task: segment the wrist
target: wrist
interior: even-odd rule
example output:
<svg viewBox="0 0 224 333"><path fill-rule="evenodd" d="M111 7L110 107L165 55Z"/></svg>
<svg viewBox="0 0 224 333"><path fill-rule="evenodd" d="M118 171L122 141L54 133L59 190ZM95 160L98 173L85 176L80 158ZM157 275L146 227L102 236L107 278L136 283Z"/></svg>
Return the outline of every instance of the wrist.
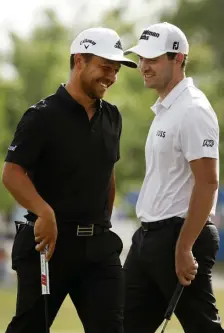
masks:
<svg viewBox="0 0 224 333"><path fill-rule="evenodd" d="M176 252L180 252L185 253L183 252L188 252L192 251L192 249L193 245L187 242L184 242L180 239L179 238L176 244Z"/></svg>
<svg viewBox="0 0 224 333"><path fill-rule="evenodd" d="M51 206L46 203L44 205L40 207L38 214L39 217L46 219L52 219L52 217L55 218L54 210L51 207Z"/></svg>

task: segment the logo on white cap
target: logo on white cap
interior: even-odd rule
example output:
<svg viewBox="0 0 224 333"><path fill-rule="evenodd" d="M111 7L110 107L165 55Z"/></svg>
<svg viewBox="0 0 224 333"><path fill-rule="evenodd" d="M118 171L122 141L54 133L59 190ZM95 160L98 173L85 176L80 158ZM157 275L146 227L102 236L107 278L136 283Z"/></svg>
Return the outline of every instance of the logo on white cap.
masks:
<svg viewBox="0 0 224 333"><path fill-rule="evenodd" d="M114 46L114 47L119 49L123 51L123 48L120 40L118 40Z"/></svg>
<svg viewBox="0 0 224 333"><path fill-rule="evenodd" d="M90 44L95 45L97 44L92 40L88 39L85 39L81 41L80 44L80 45L84 44L84 46L87 50Z"/></svg>
<svg viewBox="0 0 224 333"><path fill-rule="evenodd" d="M151 36L158 38L160 35L159 33L148 30L144 30L141 36L140 35L140 39L147 40L148 40L150 35Z"/></svg>
<svg viewBox="0 0 224 333"><path fill-rule="evenodd" d="M129 67L135 68L138 66L135 62L128 59L124 57L124 54L122 46L119 35L115 31L111 29L105 28L92 28L85 30L78 35L72 43L70 50L70 54L85 53L89 53L106 59L120 62L120 63Z"/></svg>
<svg viewBox="0 0 224 333"><path fill-rule="evenodd" d="M145 58L154 58L164 54L168 52L188 54L189 52L189 45L186 37L184 33L176 26L166 22L154 24L145 29L142 33L140 37L137 45L131 48L124 52L125 56L127 54L134 53Z"/></svg>

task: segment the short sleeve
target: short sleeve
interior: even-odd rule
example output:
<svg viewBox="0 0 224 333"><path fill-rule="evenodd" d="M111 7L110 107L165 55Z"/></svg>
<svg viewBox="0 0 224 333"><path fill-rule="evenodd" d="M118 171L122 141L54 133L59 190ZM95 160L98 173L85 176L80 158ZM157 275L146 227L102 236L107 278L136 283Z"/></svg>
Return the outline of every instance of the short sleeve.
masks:
<svg viewBox="0 0 224 333"><path fill-rule="evenodd" d="M184 154L185 158L189 161L206 157L218 159L219 155L219 130L218 121L215 113L211 108L207 108L193 106L189 108L182 122L180 129L180 140L181 148Z"/></svg>
<svg viewBox="0 0 224 333"><path fill-rule="evenodd" d="M30 108L23 116L17 126L14 136L13 140L8 148L8 152L5 161L17 164L21 166L27 170L32 170L35 166L39 159L43 149L45 141L44 128L46 125L42 118L42 113L40 109L34 108Z"/></svg>

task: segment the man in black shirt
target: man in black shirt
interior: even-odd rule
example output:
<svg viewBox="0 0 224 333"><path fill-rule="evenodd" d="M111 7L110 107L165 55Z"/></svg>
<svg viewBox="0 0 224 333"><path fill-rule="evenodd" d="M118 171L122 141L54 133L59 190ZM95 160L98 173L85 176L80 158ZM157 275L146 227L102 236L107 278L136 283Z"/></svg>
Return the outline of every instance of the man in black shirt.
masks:
<svg viewBox="0 0 224 333"><path fill-rule="evenodd" d="M115 82L121 64L134 68L138 65L124 57L120 39L114 30L103 28L91 28L80 33L71 45L70 65L71 69L70 77L66 85L61 85L56 93L31 106L23 116L17 127L13 141L9 147L3 172L3 183L16 200L29 211L26 216L27 224L20 226L15 237L12 253L12 267L16 270L18 278L18 289L16 313L8 327L7 333L41 333L45 331L44 304L41 295L39 251L43 251L48 246L47 258L49 262L51 296L48 300L49 311L48 318L50 327L65 297L69 294L87 333L121 333L123 312L123 285L122 270L119 256L122 249L122 243L119 237L108 229L112 226L110 222L115 193L114 165L119 158L119 145L122 123L120 114L116 106L105 102L102 98L107 89Z"/></svg>

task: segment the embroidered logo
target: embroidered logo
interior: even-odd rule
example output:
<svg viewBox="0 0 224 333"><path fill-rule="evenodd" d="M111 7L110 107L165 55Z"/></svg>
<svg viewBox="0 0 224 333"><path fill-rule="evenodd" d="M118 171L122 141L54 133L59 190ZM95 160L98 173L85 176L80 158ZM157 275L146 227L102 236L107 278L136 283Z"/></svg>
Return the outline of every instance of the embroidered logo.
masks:
<svg viewBox="0 0 224 333"><path fill-rule="evenodd" d="M85 39L81 41L80 44L80 45L84 44L85 50L86 48L87 50L90 45L91 43L93 46L96 45L96 42L90 39Z"/></svg>
<svg viewBox="0 0 224 333"><path fill-rule="evenodd" d="M159 38L160 34L149 30L144 30L141 36L140 37L140 41L141 39L146 40L150 39L149 38L149 36L150 36L154 37Z"/></svg>
<svg viewBox="0 0 224 333"><path fill-rule="evenodd" d="M14 146L12 145L8 147L8 150L11 151L15 151L17 147L15 144Z"/></svg>
<svg viewBox="0 0 224 333"><path fill-rule="evenodd" d="M214 140L205 139L203 142L203 145L201 146L206 147L213 147L214 145Z"/></svg>
<svg viewBox="0 0 224 333"><path fill-rule="evenodd" d="M118 49L123 50L122 45L120 40L118 40L114 46L114 47Z"/></svg>
<svg viewBox="0 0 224 333"><path fill-rule="evenodd" d="M178 50L179 48L179 42L175 41L173 44L173 50Z"/></svg>
<svg viewBox="0 0 224 333"><path fill-rule="evenodd" d="M156 134L156 136L158 136L164 138L165 138L166 134L166 132L164 131L158 130Z"/></svg>

